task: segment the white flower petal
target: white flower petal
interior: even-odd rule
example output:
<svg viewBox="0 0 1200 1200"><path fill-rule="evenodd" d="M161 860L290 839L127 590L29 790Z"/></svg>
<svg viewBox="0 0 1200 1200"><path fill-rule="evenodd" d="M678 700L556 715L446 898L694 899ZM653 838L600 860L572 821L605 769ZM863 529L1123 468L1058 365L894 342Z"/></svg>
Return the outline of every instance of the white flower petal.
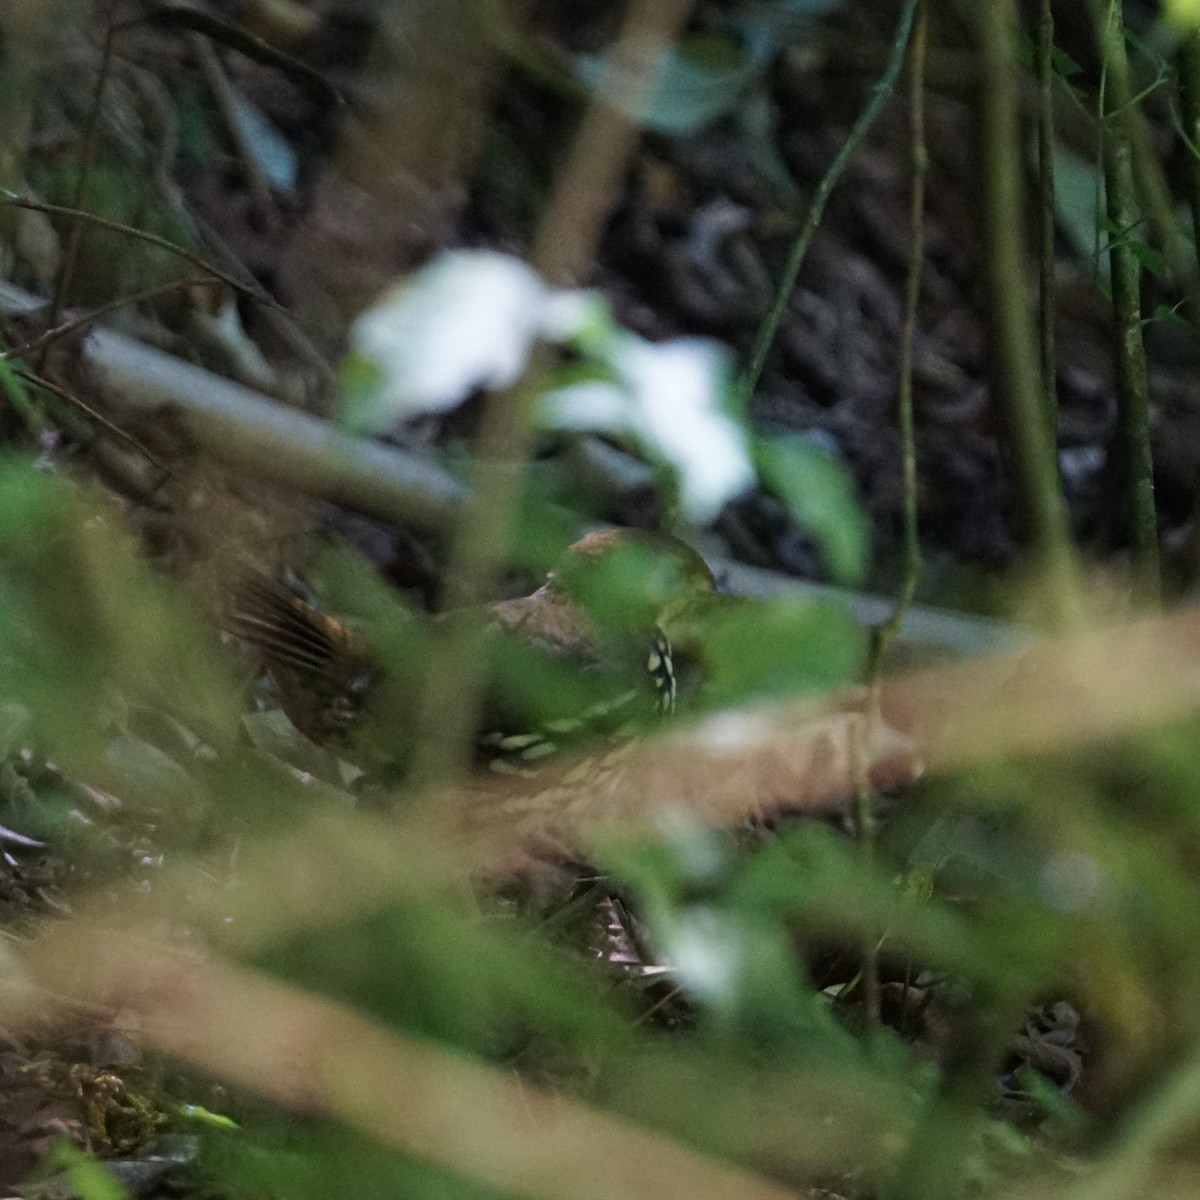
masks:
<svg viewBox="0 0 1200 1200"><path fill-rule="evenodd" d="M684 987L701 999L713 1003L732 1004L744 964L743 946L740 932L728 918L708 907L696 906L686 910L670 923L663 939L665 955Z"/></svg>
<svg viewBox="0 0 1200 1200"><path fill-rule="evenodd" d="M597 292L573 290L553 290L547 292L539 329L547 340L556 343L565 343L577 336L585 327L597 320L601 312L606 311L606 303Z"/></svg>
<svg viewBox="0 0 1200 1200"><path fill-rule="evenodd" d="M680 477L680 499L686 515L698 524L713 520L723 505L754 482L747 438L740 426L720 408L720 392L729 371L728 354L720 344L702 339L686 338L655 344L630 336L623 338L616 358L635 396L640 433L650 448L677 469Z"/></svg>
<svg viewBox="0 0 1200 1200"><path fill-rule="evenodd" d="M617 385L599 380L588 380L558 388L544 394L539 401L540 422L547 428L571 431L589 431L623 434L631 429L634 417L629 396Z"/></svg>
<svg viewBox="0 0 1200 1200"><path fill-rule="evenodd" d="M546 316L549 298L553 295L533 270L518 259L492 251L455 251L445 254L394 290L355 321L349 338L355 351L378 368L381 392L371 406L371 423L378 429L409 416L451 409L476 388L500 389L517 381Z"/></svg>

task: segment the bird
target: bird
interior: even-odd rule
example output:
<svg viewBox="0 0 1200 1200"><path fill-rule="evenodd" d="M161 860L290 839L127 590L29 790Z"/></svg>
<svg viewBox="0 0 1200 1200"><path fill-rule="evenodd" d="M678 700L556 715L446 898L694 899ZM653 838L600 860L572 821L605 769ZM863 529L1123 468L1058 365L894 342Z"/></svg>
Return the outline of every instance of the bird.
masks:
<svg viewBox="0 0 1200 1200"><path fill-rule="evenodd" d="M684 626L691 607L714 593L715 580L702 556L677 538L636 529L593 530L567 548L539 586L529 594L493 602L474 616L485 621L490 665L484 717L475 742L476 764L498 773L533 774L540 763L567 744L629 737L656 717L674 713L679 696L678 659L670 632ZM371 759L403 758L404 730L423 682L424 627L418 614L411 614L412 661L380 667L367 632L300 593L294 585L247 573L231 586L223 626L261 656L281 705L293 724L311 740ZM437 621L462 619L462 614L448 614Z"/></svg>

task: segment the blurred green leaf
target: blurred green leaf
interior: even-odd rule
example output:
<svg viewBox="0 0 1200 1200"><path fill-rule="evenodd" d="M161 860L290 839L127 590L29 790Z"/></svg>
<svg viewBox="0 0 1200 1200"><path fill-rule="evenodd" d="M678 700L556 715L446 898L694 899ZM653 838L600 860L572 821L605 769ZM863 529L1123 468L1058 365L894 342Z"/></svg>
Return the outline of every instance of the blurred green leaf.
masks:
<svg viewBox="0 0 1200 1200"><path fill-rule="evenodd" d="M84 769L102 769L115 692L166 707L209 739L227 743L234 737L234 691L202 628L176 596L145 568L128 536L105 509L90 505L82 491L66 481L11 460L0 463L0 654L2 699L28 707L37 735L48 739L59 756L69 756Z"/></svg>
<svg viewBox="0 0 1200 1200"><path fill-rule="evenodd" d="M1094 260L1097 243L1097 227L1103 228L1107 218L1104 209L1104 186L1102 176L1095 163L1082 157L1060 140L1054 144L1056 218L1059 226L1081 259L1086 263ZM1097 267L1105 280L1108 272L1107 258L1103 258Z"/></svg>
<svg viewBox="0 0 1200 1200"><path fill-rule="evenodd" d="M1155 307L1153 319L1175 325L1181 329L1192 331L1194 327L1190 321L1181 310L1182 305L1178 304L1170 306L1160 304Z"/></svg>
<svg viewBox="0 0 1200 1200"><path fill-rule="evenodd" d="M1200 21L1200 0L1162 0L1162 9L1165 17L1183 33L1190 32Z"/></svg>
<svg viewBox="0 0 1200 1200"><path fill-rule="evenodd" d="M105 749L105 758L115 774L110 784L119 787L122 800L136 804L160 803L168 796L174 804L195 808L202 806L202 791L189 773L173 759L149 742L127 735L111 738Z"/></svg>
<svg viewBox="0 0 1200 1200"><path fill-rule="evenodd" d="M793 597L780 597L752 604L723 605L719 596L704 621L703 650L706 690L715 705L725 705L752 698L780 698L824 691L859 678L866 658L866 637L862 629L841 607Z"/></svg>
<svg viewBox="0 0 1200 1200"><path fill-rule="evenodd" d="M598 56L581 56L575 60L575 71L582 81L647 128L659 133L683 135L695 133L732 109L744 90L759 72L759 66L736 40L714 33L698 33L683 38L677 48L667 54L658 74L657 85L648 99L639 103L641 92L638 81L615 69L610 61Z"/></svg>
<svg viewBox="0 0 1200 1200"><path fill-rule="evenodd" d="M224 1131L232 1131L239 1128L239 1124L227 1115L215 1112L201 1105L195 1104L181 1104L178 1109L180 1116L203 1126Z"/></svg>
<svg viewBox="0 0 1200 1200"><path fill-rule="evenodd" d="M755 449L756 466L764 485L781 499L797 523L816 540L828 571L835 580L849 584L861 582L867 570L870 532L867 520L857 500L852 479L840 461L810 439L792 438L759 439Z"/></svg>
<svg viewBox="0 0 1200 1200"><path fill-rule="evenodd" d="M52 1153L51 1160L64 1169L74 1194L80 1200L128 1200L128 1194L111 1172L100 1161L64 1140L57 1143ZM42 1188L50 1181L43 1181Z"/></svg>
<svg viewBox="0 0 1200 1200"><path fill-rule="evenodd" d="M1065 79L1082 73L1083 68L1072 56L1059 46L1055 46L1052 51L1052 63L1055 73Z"/></svg>
<svg viewBox="0 0 1200 1200"><path fill-rule="evenodd" d="M396 1028L488 1056L535 1032L543 1044L571 1052L595 1052L627 1044L629 1025L607 998L596 976L534 937L518 920L480 920L478 914L438 896L422 896L399 902L363 921L339 926L334 933L299 933L262 956L261 964L275 973L377 1016Z"/></svg>
<svg viewBox="0 0 1200 1200"><path fill-rule="evenodd" d="M1130 237L1129 246L1134 255L1145 269L1156 278L1161 279L1167 272L1166 259L1162 253L1138 237Z"/></svg>
<svg viewBox="0 0 1200 1200"><path fill-rule="evenodd" d="M219 1184L221 1194L245 1198L288 1197L292 1200L324 1200L352 1191L356 1200L395 1200L399 1197L428 1200L501 1200L501 1195L396 1152L325 1122L312 1121L299 1129L257 1129L253 1138L222 1138L208 1153L207 1171Z"/></svg>
<svg viewBox="0 0 1200 1200"><path fill-rule="evenodd" d="M664 56L652 95L643 99L639 79L617 69L604 56L586 55L575 58L575 73L588 86L602 93L615 106L652 131L677 136L693 135L736 108L747 89L763 78L778 53L815 19L841 6L841 0L771 0L741 8L726 22L725 30L711 29L688 33Z"/></svg>

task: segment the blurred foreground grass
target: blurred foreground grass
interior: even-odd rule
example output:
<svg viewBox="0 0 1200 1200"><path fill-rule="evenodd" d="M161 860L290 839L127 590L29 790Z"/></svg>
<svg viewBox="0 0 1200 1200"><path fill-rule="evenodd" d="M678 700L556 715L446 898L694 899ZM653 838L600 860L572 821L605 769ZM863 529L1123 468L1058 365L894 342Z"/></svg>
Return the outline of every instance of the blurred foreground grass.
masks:
<svg viewBox="0 0 1200 1200"><path fill-rule="evenodd" d="M0 1018L14 1035L58 1015L136 1012L140 1040L229 1088L214 1094L237 1130L204 1129L197 1179L227 1195L521 1195L525 1196L776 1195L822 1185L844 1194L939 1195L1021 1193L1170 1194L1188 1174L1187 1135L1195 1120L1200 897L1195 868L1200 822L1185 624L1148 628L1166 647L1176 675L1143 681L1177 710L1172 725L1022 759L1004 751L1027 743L1004 732L1005 685L1027 713L1030 688L1086 697L1094 720L1064 727L1073 741L1142 724L1147 708L1101 650L1086 668L1053 645L1028 658L1044 679L998 685L956 766L896 800L871 855L824 819L781 819L768 829L708 830L686 820L686 797L677 797L661 838L597 846L598 875L545 866L522 884L471 890L447 848L419 824L368 812L237 738L240 698L215 638L138 556L116 519L64 480L9 460L0 472L0 679L4 717L3 825L46 842L68 916L14 898L36 855L16 844L8 850L10 928ZM860 950L879 946L883 1024L865 1021ZM199 1082L165 1085L174 1127L195 1130L176 1107ZM947 706L962 681L946 671Z"/></svg>

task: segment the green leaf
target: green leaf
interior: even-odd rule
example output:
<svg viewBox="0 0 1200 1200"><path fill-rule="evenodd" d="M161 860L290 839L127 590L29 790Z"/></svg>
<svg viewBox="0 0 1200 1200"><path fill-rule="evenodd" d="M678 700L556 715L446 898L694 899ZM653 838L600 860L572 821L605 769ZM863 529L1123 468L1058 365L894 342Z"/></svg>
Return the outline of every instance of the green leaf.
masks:
<svg viewBox="0 0 1200 1200"><path fill-rule="evenodd" d="M338 368L341 394L340 424L349 431L371 430L386 426L392 415L384 397L383 372L375 362L363 353L352 349L342 360Z"/></svg>
<svg viewBox="0 0 1200 1200"><path fill-rule="evenodd" d="M734 39L715 33L697 33L684 38L665 58L659 69L657 85L646 98L638 80L599 56L582 56L575 61L575 70L583 82L604 95L608 101L651 131L679 136L696 133L734 108L747 85L763 70Z"/></svg>
<svg viewBox="0 0 1200 1200"><path fill-rule="evenodd" d="M1058 225L1084 262L1092 260L1095 252L1097 226L1104 230L1109 224L1104 209L1104 187L1102 177L1093 162L1078 155L1062 142L1057 140L1054 148L1055 170L1055 206ZM1100 276L1107 278L1108 266L1106 259L1099 263Z"/></svg>
<svg viewBox="0 0 1200 1200"><path fill-rule="evenodd" d="M866 572L869 547L869 529L866 517L856 499L853 482L841 462L812 441L801 438L760 439L755 449L756 466L764 485L784 503L792 516L818 543L825 566L836 581L849 584L860 583Z"/></svg>
<svg viewBox="0 0 1200 1200"><path fill-rule="evenodd" d="M212 1128L228 1131L238 1130L240 1127L236 1121L224 1114L218 1113L198 1104L183 1103L178 1106L178 1114L184 1118Z"/></svg>
<svg viewBox="0 0 1200 1200"><path fill-rule="evenodd" d="M202 803L200 789L188 774L174 759L150 743L130 735L118 735L110 740L105 747L105 757L116 778L123 783L122 796L125 802L152 804L170 801L187 809Z"/></svg>
<svg viewBox="0 0 1200 1200"><path fill-rule="evenodd" d="M1179 311L1180 305L1169 306L1161 304L1156 306L1153 316L1155 320L1171 323L1182 329L1192 329L1192 323Z"/></svg>
<svg viewBox="0 0 1200 1200"><path fill-rule="evenodd" d="M1156 278L1162 278L1166 272L1166 261L1161 252L1137 238L1130 238L1129 243L1131 251L1145 269Z"/></svg>
<svg viewBox="0 0 1200 1200"><path fill-rule="evenodd" d="M865 636L861 628L842 609L809 600L786 596L751 605L731 605L705 619L704 647L706 675L713 700L721 706L752 698L781 697L821 691L847 683L859 675L865 658Z"/></svg>
<svg viewBox="0 0 1200 1200"><path fill-rule="evenodd" d="M1200 0L1162 0L1163 15L1181 34L1191 32L1200 22Z"/></svg>
<svg viewBox="0 0 1200 1200"><path fill-rule="evenodd" d="M63 1169L69 1178L74 1194L82 1200L127 1200L128 1194L111 1172L100 1162L87 1153L68 1142L62 1141L55 1146L52 1156L54 1162Z"/></svg>
<svg viewBox="0 0 1200 1200"><path fill-rule="evenodd" d="M1061 77L1067 78L1082 73L1082 67L1075 59L1064 50L1056 46L1052 49L1052 61L1054 72Z"/></svg>

